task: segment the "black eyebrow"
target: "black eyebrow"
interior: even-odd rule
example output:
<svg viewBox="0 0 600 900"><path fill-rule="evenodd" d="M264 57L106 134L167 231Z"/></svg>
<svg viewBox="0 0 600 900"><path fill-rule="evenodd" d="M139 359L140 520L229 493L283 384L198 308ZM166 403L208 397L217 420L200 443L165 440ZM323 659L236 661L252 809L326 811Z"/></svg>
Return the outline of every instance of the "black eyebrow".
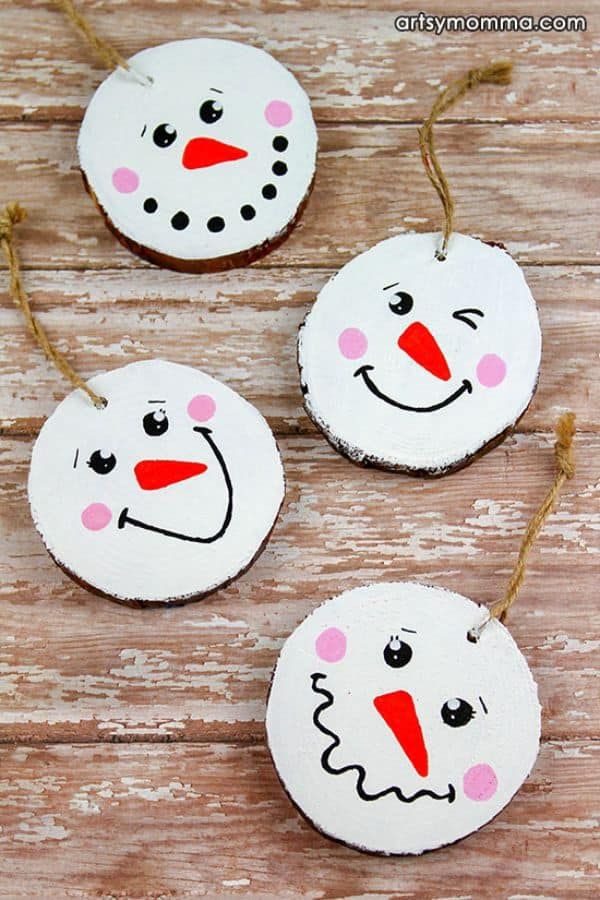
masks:
<svg viewBox="0 0 600 900"><path fill-rule="evenodd" d="M464 308L456 311L452 313L452 317L463 322L473 329L477 330L477 325L468 318L468 314L480 316L482 318L484 317L484 313L480 310L476 308Z"/></svg>
<svg viewBox="0 0 600 900"><path fill-rule="evenodd" d="M405 632L413 634L417 634L418 633L414 630L402 627L401 629L404 633Z"/></svg>
<svg viewBox="0 0 600 900"><path fill-rule="evenodd" d="M148 400L150 401L146 401L150 404L164 404L167 402L164 400Z"/></svg>
<svg viewBox="0 0 600 900"><path fill-rule="evenodd" d="M488 714L488 710L482 698L483 697L479 697L479 701L480 701L482 707L485 714Z"/></svg>
<svg viewBox="0 0 600 900"><path fill-rule="evenodd" d="M390 288L395 287L399 285L399 282L398 282L385 286L383 289L384 291L390 289Z"/></svg>
<svg viewBox="0 0 600 900"><path fill-rule="evenodd" d="M213 88L208 89L215 92L216 92L220 94L223 94L223 91Z"/></svg>
<svg viewBox="0 0 600 900"><path fill-rule="evenodd" d="M146 131L147 125L145 124L143 129L141 133L141 137L143 137Z"/></svg>
<svg viewBox="0 0 600 900"><path fill-rule="evenodd" d="M73 466L73 468L76 468L78 460L79 452L79 448L76 449L76 451Z"/></svg>

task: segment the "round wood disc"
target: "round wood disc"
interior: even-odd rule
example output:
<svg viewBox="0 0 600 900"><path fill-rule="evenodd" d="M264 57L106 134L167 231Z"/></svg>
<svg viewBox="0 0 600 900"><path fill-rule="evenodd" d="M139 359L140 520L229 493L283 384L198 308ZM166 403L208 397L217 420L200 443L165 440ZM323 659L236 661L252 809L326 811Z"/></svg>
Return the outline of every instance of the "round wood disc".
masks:
<svg viewBox="0 0 600 900"><path fill-rule="evenodd" d="M494 619L486 626L476 644L467 638L469 630L483 621L485 608L444 589L406 582L375 584L349 591L321 605L299 625L283 646L273 677L266 716L268 743L281 783L293 802L314 826L328 836L359 849L382 854L417 854L452 843L481 828L504 808L530 773L539 751L540 711L535 684L526 662L507 629Z"/></svg>
<svg viewBox="0 0 600 900"><path fill-rule="evenodd" d="M154 263L184 271L210 271L246 264L271 250L288 234L303 210L315 173L317 137L308 97L290 72L266 52L245 44L217 39L193 39L163 44L137 53L130 61L134 71L115 70L99 87L88 106L79 135L78 150L84 180L112 230L129 249ZM140 81L139 74L152 78L151 85Z"/></svg>
<svg viewBox="0 0 600 900"><path fill-rule="evenodd" d="M464 465L499 442L525 412L537 385L541 353L541 336L536 306L520 268L505 250L455 232L451 238L447 260L441 261L434 256L441 237L435 234L409 234L388 239L352 260L325 285L301 328L299 338L299 364L306 411L334 447L354 461L415 474L442 475Z"/></svg>
<svg viewBox="0 0 600 900"><path fill-rule="evenodd" d="M33 520L50 554L66 572L92 590L123 601L141 604L177 602L198 598L231 581L249 567L265 545L274 524L284 496L283 468L273 434L259 411L232 390L199 370L165 361L151 360L132 364L94 377L88 384L108 401L106 408L97 410L81 390L68 394L45 423L33 448L28 488Z"/></svg>

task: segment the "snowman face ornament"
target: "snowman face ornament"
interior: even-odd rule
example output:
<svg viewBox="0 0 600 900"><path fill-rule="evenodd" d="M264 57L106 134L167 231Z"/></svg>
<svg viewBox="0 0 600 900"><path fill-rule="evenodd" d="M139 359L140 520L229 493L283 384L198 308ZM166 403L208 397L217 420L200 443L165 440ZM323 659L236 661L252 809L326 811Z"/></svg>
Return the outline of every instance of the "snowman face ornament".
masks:
<svg viewBox="0 0 600 900"><path fill-rule="evenodd" d="M153 79L150 85L122 70L116 70L99 86L86 111L78 142L80 164L85 182L113 231L130 250L155 263L184 271L212 271L246 264L271 250L289 233L302 211L314 179L317 139L308 97L290 72L266 52L244 44L225 40L193 39L164 44L136 54L130 61L135 72Z"/></svg>
<svg viewBox="0 0 600 900"><path fill-rule="evenodd" d="M320 606L300 624L283 646L273 677L266 721L269 748L284 789L302 813L323 833L358 849L385 854L419 854L459 840L494 818L512 798L532 769L539 749L540 711L535 683L524 659L506 628L494 619L484 629L476 644L467 639L467 632L482 619L483 608L455 593L414 583L391 583L358 587Z"/></svg>
<svg viewBox="0 0 600 900"><path fill-rule="evenodd" d="M386 240L351 261L325 285L301 328L299 338L299 365L306 411L336 449L358 462L415 474L441 475L463 466L475 456L497 444L528 408L537 384L541 352L541 337L536 306L520 269L504 250L457 233L451 236L449 254L443 262L434 257L440 236L433 234L408 234Z"/></svg>
<svg viewBox="0 0 600 900"><path fill-rule="evenodd" d="M235 578L250 566L267 541L283 499L284 483L281 461L273 435L259 412L231 389L195 369L163 361L138 362L96 377L89 383L96 392L108 398L107 408L98 411L79 390L69 394L45 423L33 448L28 489L33 520L50 554L66 572L95 591L124 601L141 603L176 602L201 597Z"/></svg>

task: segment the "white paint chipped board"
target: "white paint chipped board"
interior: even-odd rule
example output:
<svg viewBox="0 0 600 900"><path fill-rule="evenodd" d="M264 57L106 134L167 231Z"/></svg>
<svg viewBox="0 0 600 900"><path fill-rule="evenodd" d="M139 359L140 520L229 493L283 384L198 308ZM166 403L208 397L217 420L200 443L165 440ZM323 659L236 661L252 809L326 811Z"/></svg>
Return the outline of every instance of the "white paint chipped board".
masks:
<svg viewBox="0 0 600 900"><path fill-rule="evenodd" d="M66 393L65 383L29 339L6 292L0 296L0 584L2 617L0 634L0 893L6 896L134 896L365 897L543 897L596 900L599 890L596 837L600 815L597 772L598 694L597 634L598 485L597 146L598 0L587 3L588 31L576 34L397 34L392 19L408 8L404 0L359 1L261 0L261 4L198 2L80 1L91 22L127 58L144 48L195 36L239 42L263 49L288 68L307 91L320 131L319 169L309 209L287 241L253 267L200 277L158 270L116 244L81 187L76 148L81 119L94 91L107 75L79 34L51 4L22 0L0 5L1 94L0 197L23 201L30 214L19 230L27 286L41 320L83 377L159 356L205 370L246 397L266 416L282 447L290 485L283 515L266 550L247 574L198 604L144 611L99 600L53 566L29 518L26 485L33 437ZM577 470L535 551L509 628L535 675L544 709L542 750L531 777L497 818L459 844L416 859L371 858L326 839L302 820L281 789L264 743L265 698L272 669L284 640L315 606L337 593L377 580L428 580L489 604L501 594L525 524L552 475L552 425L566 407L578 412ZM375 243L410 230L437 231L441 212L415 149L415 126L431 107L434 93L465 67L508 55L516 64L513 85L465 99L460 118L442 121L445 169L456 194L459 230L486 240L502 240L521 266L539 307L544 346L539 388L514 437L470 467L439 482L356 468L332 451L304 414L293 357L298 326L331 275ZM532 14L521 0L505 0L503 13ZM464 3L451 0L431 12L465 14ZM548 0L543 12L564 15L564 3ZM489 14L489 5L477 0L468 11Z"/></svg>
<svg viewBox="0 0 600 900"><path fill-rule="evenodd" d="M286 237L300 215L314 179L317 137L308 98L292 74L266 52L239 42L207 39L168 42L132 56L129 71L117 69L99 86L85 114L78 141L79 159L85 182L110 227L130 250L158 264L184 271L207 271L245 264L262 255Z"/></svg>
<svg viewBox="0 0 600 900"><path fill-rule="evenodd" d="M95 377L89 384L93 391L106 400L106 406L99 410L80 389L69 394L45 423L34 445L28 487L32 518L49 553L68 574L94 591L122 601L144 604L177 602L202 598L248 569L266 544L284 497L284 473L274 437L260 413L239 395L201 371L158 359L130 364Z"/></svg>

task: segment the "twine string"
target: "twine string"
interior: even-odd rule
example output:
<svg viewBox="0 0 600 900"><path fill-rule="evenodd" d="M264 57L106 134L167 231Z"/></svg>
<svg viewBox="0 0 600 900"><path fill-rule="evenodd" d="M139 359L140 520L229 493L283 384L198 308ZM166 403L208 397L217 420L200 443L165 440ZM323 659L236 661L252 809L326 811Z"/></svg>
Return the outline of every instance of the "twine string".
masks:
<svg viewBox="0 0 600 900"><path fill-rule="evenodd" d="M428 178L440 198L444 213L444 221L442 245L436 253L436 258L442 261L446 259L449 239L453 229L455 204L446 176L438 159L435 143L433 127L438 119L470 90L483 83L506 85L511 82L512 63L505 61L499 61L484 67L472 69L451 84L438 95L429 115L418 132L421 157Z"/></svg>
<svg viewBox="0 0 600 900"><path fill-rule="evenodd" d="M153 83L153 79L133 67L109 42L97 35L87 19L77 9L71 0L54 0L55 4L62 10L67 17L82 33L98 57L108 69L120 68L128 73L142 85L148 86Z"/></svg>
<svg viewBox="0 0 600 900"><path fill-rule="evenodd" d="M494 618L504 623L523 583L526 573L528 556L543 526L553 509L564 482L575 475L575 466L573 452L573 441L576 429L574 412L567 412L560 417L556 426L556 440L554 448L556 471L553 481L542 502L530 520L521 544L518 557L503 597L494 603L481 623L470 630L468 636L470 640L477 641L486 625Z"/></svg>
<svg viewBox="0 0 600 900"><path fill-rule="evenodd" d="M67 360L51 342L40 324L31 311L30 303L22 283L19 258L14 243L13 228L26 218L26 210L18 203L14 202L8 204L0 217L0 244L8 265L10 280L9 291L14 301L24 315L29 330L46 356L71 383L74 387L83 390L98 409L104 408L107 404L107 399L95 393L75 371Z"/></svg>

